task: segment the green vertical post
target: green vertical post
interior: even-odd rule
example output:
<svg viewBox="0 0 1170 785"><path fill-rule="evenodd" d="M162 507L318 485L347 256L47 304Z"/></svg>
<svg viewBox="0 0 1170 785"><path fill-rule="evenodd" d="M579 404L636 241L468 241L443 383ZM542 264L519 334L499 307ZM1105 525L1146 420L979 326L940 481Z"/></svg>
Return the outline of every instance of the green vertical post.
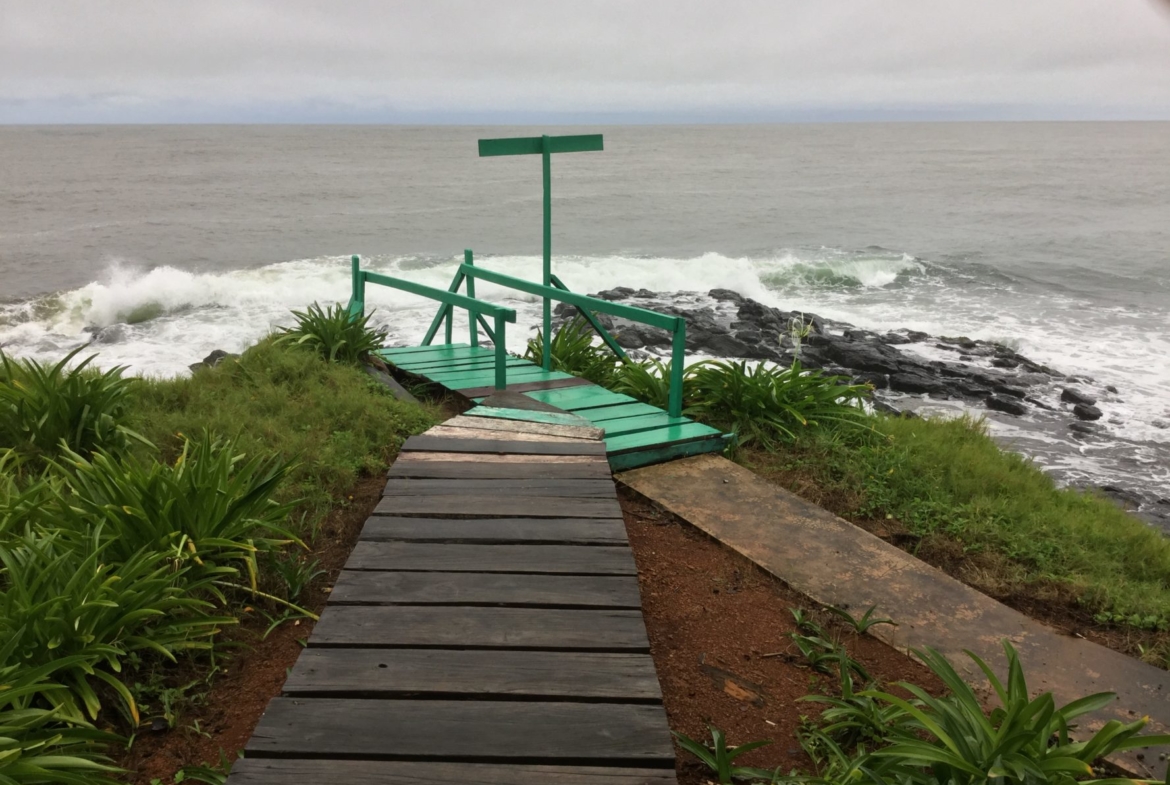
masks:
<svg viewBox="0 0 1170 785"><path fill-rule="evenodd" d="M672 344L672 360L669 387L668 402L668 414L672 417L680 417L682 413L683 391L683 379L685 358L686 322L680 318L673 333Z"/></svg>
<svg viewBox="0 0 1170 785"><path fill-rule="evenodd" d="M506 376L507 357L505 335L505 321L503 313L497 312L494 319L495 327L494 345L495 353L495 390L505 390L507 385Z"/></svg>
<svg viewBox="0 0 1170 785"><path fill-rule="evenodd" d="M542 135L541 141L543 184L543 266L542 285L551 287L551 161L549 135ZM544 348L542 355L542 366L545 371L551 370L551 300L546 296L543 300L543 326Z"/></svg>
<svg viewBox="0 0 1170 785"><path fill-rule="evenodd" d="M478 328L477 321L478 315L468 311L469 333L469 342L471 347L478 347ZM475 279L471 277L466 278L467 290L467 296L475 298ZM474 266L473 253L471 249L465 249L464 254L464 263L470 266Z"/></svg>
<svg viewBox="0 0 1170 785"><path fill-rule="evenodd" d="M448 305L447 307L444 332L445 336L445 344L450 345L453 341L453 324L454 306Z"/></svg>
<svg viewBox="0 0 1170 785"><path fill-rule="evenodd" d="M353 255L351 258L351 298L349 306L349 310L352 315L360 316L364 314L364 280L361 273L360 266L360 255Z"/></svg>

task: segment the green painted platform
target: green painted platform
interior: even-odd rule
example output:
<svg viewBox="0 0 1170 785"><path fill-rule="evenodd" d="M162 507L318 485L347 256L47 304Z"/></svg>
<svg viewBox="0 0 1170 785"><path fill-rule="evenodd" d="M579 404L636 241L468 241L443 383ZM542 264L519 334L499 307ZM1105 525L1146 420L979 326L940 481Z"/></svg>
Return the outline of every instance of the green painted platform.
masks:
<svg viewBox="0 0 1170 785"><path fill-rule="evenodd" d="M509 358L507 369L508 391L519 393L585 420L596 427L604 429L608 460L614 472L689 456L722 451L731 438L717 430L683 417L671 417L663 410L565 373L545 371L532 362L519 358ZM494 393L494 353L493 349L457 343L416 347L389 348L379 351L380 356L400 369L438 384L478 403Z"/></svg>

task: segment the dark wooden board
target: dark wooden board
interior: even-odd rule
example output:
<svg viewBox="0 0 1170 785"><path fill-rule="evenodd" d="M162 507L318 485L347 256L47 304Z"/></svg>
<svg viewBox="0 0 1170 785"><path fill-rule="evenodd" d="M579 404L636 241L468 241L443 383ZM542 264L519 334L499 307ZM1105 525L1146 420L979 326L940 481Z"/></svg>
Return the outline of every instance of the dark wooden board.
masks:
<svg viewBox="0 0 1170 785"><path fill-rule="evenodd" d="M457 648L462 649L492 648L633 652L649 652L649 646L640 610L580 610L435 606L355 606L331 605L325 609L309 641L309 647Z"/></svg>
<svg viewBox="0 0 1170 785"><path fill-rule="evenodd" d="M638 769L611 767L577 767L507 764L316 759L274 759L240 758L233 766L226 785L678 785L674 771L666 769Z"/></svg>
<svg viewBox="0 0 1170 785"><path fill-rule="evenodd" d="M543 381L512 383L507 384L507 391L520 393L541 390L565 388L593 384L584 379L576 378ZM458 389L460 394L468 398L484 398L500 392L491 386Z"/></svg>
<svg viewBox="0 0 1170 785"><path fill-rule="evenodd" d="M382 492L384 496L461 495L481 495L496 494L506 496L534 496L604 498L616 498L615 486L611 478L589 479L495 479L491 480L467 478L455 480L451 479L390 479Z"/></svg>
<svg viewBox="0 0 1170 785"><path fill-rule="evenodd" d="M374 510L374 515L392 515L418 517L537 517L560 518L620 518L621 512L617 499L598 499L531 497L519 496L507 497L486 495L476 496L399 496L383 498Z"/></svg>
<svg viewBox="0 0 1170 785"><path fill-rule="evenodd" d="M465 696L539 700L568 699L630 703L661 703L661 693L650 655L583 652L468 651L445 650L303 649L282 690L285 696L381 698L420 696L457 698Z"/></svg>
<svg viewBox="0 0 1170 785"><path fill-rule="evenodd" d="M636 569L631 552L627 547L513 544L490 545L406 542L382 542L361 540L356 545L344 568L351 570L508 573L635 575Z"/></svg>
<svg viewBox="0 0 1170 785"><path fill-rule="evenodd" d="M430 436L424 434L410 437L403 446L401 452L406 453L416 451L458 453L481 453L527 455L569 455L602 456L606 455L605 444L587 441L561 442L529 441L444 437Z"/></svg>
<svg viewBox="0 0 1170 785"><path fill-rule="evenodd" d="M436 461L412 460L410 453L399 457L388 473L388 478L475 479L597 479L613 480L608 464L603 460L584 462L560 463L543 461L534 456L531 462L513 462L503 463L471 460L467 461Z"/></svg>
<svg viewBox="0 0 1170 785"><path fill-rule="evenodd" d="M619 519L550 519L524 518L483 519L475 518L453 519L376 516L368 519L364 525L360 539L375 541L398 541L492 543L599 544L621 545L628 542L624 522Z"/></svg>
<svg viewBox="0 0 1170 785"><path fill-rule="evenodd" d="M246 748L248 758L314 755L371 759L429 759L503 762L628 765L673 767L675 758L664 710L660 706L547 702L275 698L270 702Z"/></svg>
<svg viewBox="0 0 1170 785"><path fill-rule="evenodd" d="M392 572L343 570L330 595L330 604L457 605L505 605L517 607L578 607L639 609L641 600L635 576L590 576L492 573Z"/></svg>

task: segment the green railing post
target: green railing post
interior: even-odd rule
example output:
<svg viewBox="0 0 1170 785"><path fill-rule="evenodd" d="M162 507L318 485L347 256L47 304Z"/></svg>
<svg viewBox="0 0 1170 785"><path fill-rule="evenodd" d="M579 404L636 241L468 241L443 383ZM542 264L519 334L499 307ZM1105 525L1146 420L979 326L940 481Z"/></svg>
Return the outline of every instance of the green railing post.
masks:
<svg viewBox="0 0 1170 785"><path fill-rule="evenodd" d="M360 269L360 255L353 255L351 258L351 298L349 306L349 312L353 315L360 316L364 314L364 286L365 280L364 275Z"/></svg>
<svg viewBox="0 0 1170 785"><path fill-rule="evenodd" d="M542 285L551 287L551 161L549 135L542 135L541 141L543 184L543 266ZM544 350L542 354L542 366L545 371L551 370L551 301L546 295L543 299L543 330Z"/></svg>
<svg viewBox="0 0 1170 785"><path fill-rule="evenodd" d="M507 385L506 374L507 357L505 335L505 319L503 313L497 312L495 316L495 335L494 339L495 359L495 389L500 390L506 390Z"/></svg>
<svg viewBox="0 0 1170 785"><path fill-rule="evenodd" d="M444 332L445 336L445 343L449 345L453 342L453 323L454 307L450 305L447 309Z"/></svg>
<svg viewBox="0 0 1170 785"><path fill-rule="evenodd" d="M478 347L478 325L477 323L478 315L468 311L469 331L469 342L472 347ZM475 298L475 283L474 278L467 278L467 296ZM464 254L464 264L473 266L474 262L472 249L465 249Z"/></svg>
<svg viewBox="0 0 1170 785"><path fill-rule="evenodd" d="M684 365L685 358L686 322L680 318L677 323L672 339L672 360L669 386L668 403L668 414L672 417L680 417L682 413Z"/></svg>

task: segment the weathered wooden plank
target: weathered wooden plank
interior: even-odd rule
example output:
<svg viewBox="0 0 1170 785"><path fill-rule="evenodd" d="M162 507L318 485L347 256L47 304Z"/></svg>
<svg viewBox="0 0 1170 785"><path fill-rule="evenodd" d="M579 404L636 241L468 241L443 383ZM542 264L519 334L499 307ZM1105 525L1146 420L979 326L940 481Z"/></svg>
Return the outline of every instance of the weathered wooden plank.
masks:
<svg viewBox="0 0 1170 785"><path fill-rule="evenodd" d="M548 411L528 409L519 409L479 405L463 413L465 417L512 420L528 422L536 422L560 425L586 427L592 427L590 420L565 412ZM539 403L532 400L533 404Z"/></svg>
<svg viewBox="0 0 1170 785"><path fill-rule="evenodd" d="M307 756L356 757L367 759L452 759L470 761L589 763L614 765L673 766L673 746L663 709L659 706L557 702L406 700L372 700L325 698L276 698L270 702L247 746L247 757Z"/></svg>
<svg viewBox="0 0 1170 785"><path fill-rule="evenodd" d="M516 607L638 608L641 600L635 576L534 575L530 574L443 572L381 572L347 569L342 571L330 595L330 604L449 605L504 605Z"/></svg>
<svg viewBox="0 0 1170 785"><path fill-rule="evenodd" d="M503 439L529 442L570 443L599 441L594 437L571 437L539 433L534 433L517 430L504 431L480 428L470 425L451 425L449 421L440 425L434 426L424 433L429 436L453 438L467 438L496 440Z"/></svg>
<svg viewBox="0 0 1170 785"><path fill-rule="evenodd" d="M654 430L672 426L681 426L693 422L687 418L681 417L671 417L665 413L658 413L646 415L605 421L603 425L607 439L628 434Z"/></svg>
<svg viewBox="0 0 1170 785"><path fill-rule="evenodd" d="M317 785L554 785L678 785L674 771L667 769L638 769L611 767L575 767L542 765L393 761L318 759L280 759L240 758L233 766L226 785L289 785L296 782Z"/></svg>
<svg viewBox="0 0 1170 785"><path fill-rule="evenodd" d="M619 436L607 436L606 443L610 455L628 451L663 446L669 443L681 442L722 436L721 432L702 424L693 422L689 424L670 426Z"/></svg>
<svg viewBox="0 0 1170 785"><path fill-rule="evenodd" d="M475 479L570 479L583 478L603 480L610 480L612 476L604 459L600 457L566 462L562 459L555 462L550 461L534 462L541 459L523 455L524 460L506 462L478 460L418 460L419 452L405 456L401 456L388 471L389 478ZM431 459L440 453L426 454Z"/></svg>
<svg viewBox="0 0 1170 785"><path fill-rule="evenodd" d="M532 544L620 545L628 542L624 522L619 519L558 519L524 518L483 519L479 518L454 519L375 516L367 520L360 535L361 539L375 541L402 541L492 543L525 542Z"/></svg>
<svg viewBox="0 0 1170 785"><path fill-rule="evenodd" d="M420 462L424 461L469 463L474 462L527 465L535 462L546 463L550 465L577 464L603 465L606 459L604 455L575 455L537 456L526 454L445 452L441 451L418 451L407 453L400 453L396 462Z"/></svg>
<svg viewBox="0 0 1170 785"><path fill-rule="evenodd" d="M466 495L516 495L584 498L615 498L615 487L611 478L583 479L479 479L467 477L458 479L389 479L383 491L383 496Z"/></svg>
<svg viewBox="0 0 1170 785"><path fill-rule="evenodd" d="M631 551L624 547L557 545L505 544L495 545L373 541L361 540L356 544L345 569L395 571L566 574L593 575L636 575Z"/></svg>
<svg viewBox="0 0 1170 785"><path fill-rule="evenodd" d="M628 451L610 457L611 468L616 472L697 455L723 451L729 442L725 436L715 436L693 440Z"/></svg>
<svg viewBox="0 0 1170 785"><path fill-rule="evenodd" d="M614 518L620 516L620 507L615 499L560 498L515 496L511 497L484 494L459 496L399 496L383 498L375 508L374 514L416 517L519 517L550 518Z"/></svg>
<svg viewBox="0 0 1170 785"><path fill-rule="evenodd" d="M636 399L627 395L616 393L596 385L590 384L579 389L565 390L551 390L537 391L526 393L529 397L576 413L576 410L621 404L637 403Z"/></svg>
<svg viewBox="0 0 1170 785"><path fill-rule="evenodd" d="M577 417L579 425L570 425L555 423L514 419L505 419L477 416L457 416L443 423L446 427L467 428L512 433L523 433L595 440L601 439L606 432Z"/></svg>
<svg viewBox="0 0 1170 785"><path fill-rule="evenodd" d="M326 607L308 643L310 647L434 648L480 649L484 648L648 652L649 646L641 612L632 610L597 610L430 606L357 606L331 605Z"/></svg>
<svg viewBox="0 0 1170 785"><path fill-rule="evenodd" d="M532 700L568 698L625 703L661 703L661 693L651 657L643 654L573 652L335 649L303 649L282 690L285 696L375 698L422 696L442 698L499 696Z"/></svg>
<svg viewBox="0 0 1170 785"><path fill-rule="evenodd" d="M576 442L538 442L511 440L466 439L430 436L423 434L408 438L402 448L403 453L424 451L435 452L476 453L491 453L521 455L582 455L587 456L606 455L605 445L595 442L580 441Z"/></svg>
<svg viewBox="0 0 1170 785"><path fill-rule="evenodd" d="M533 391L568 388L593 384L586 380L576 377L572 377L565 379L558 379L543 381L508 383L507 388L509 392L525 393ZM478 402L498 393L492 385L473 388L459 388L460 394Z"/></svg>
<svg viewBox="0 0 1170 785"><path fill-rule="evenodd" d="M607 422L632 417L659 414L666 414L663 410L646 403L619 403L614 405L585 409L575 416L579 416L600 427L606 427Z"/></svg>

